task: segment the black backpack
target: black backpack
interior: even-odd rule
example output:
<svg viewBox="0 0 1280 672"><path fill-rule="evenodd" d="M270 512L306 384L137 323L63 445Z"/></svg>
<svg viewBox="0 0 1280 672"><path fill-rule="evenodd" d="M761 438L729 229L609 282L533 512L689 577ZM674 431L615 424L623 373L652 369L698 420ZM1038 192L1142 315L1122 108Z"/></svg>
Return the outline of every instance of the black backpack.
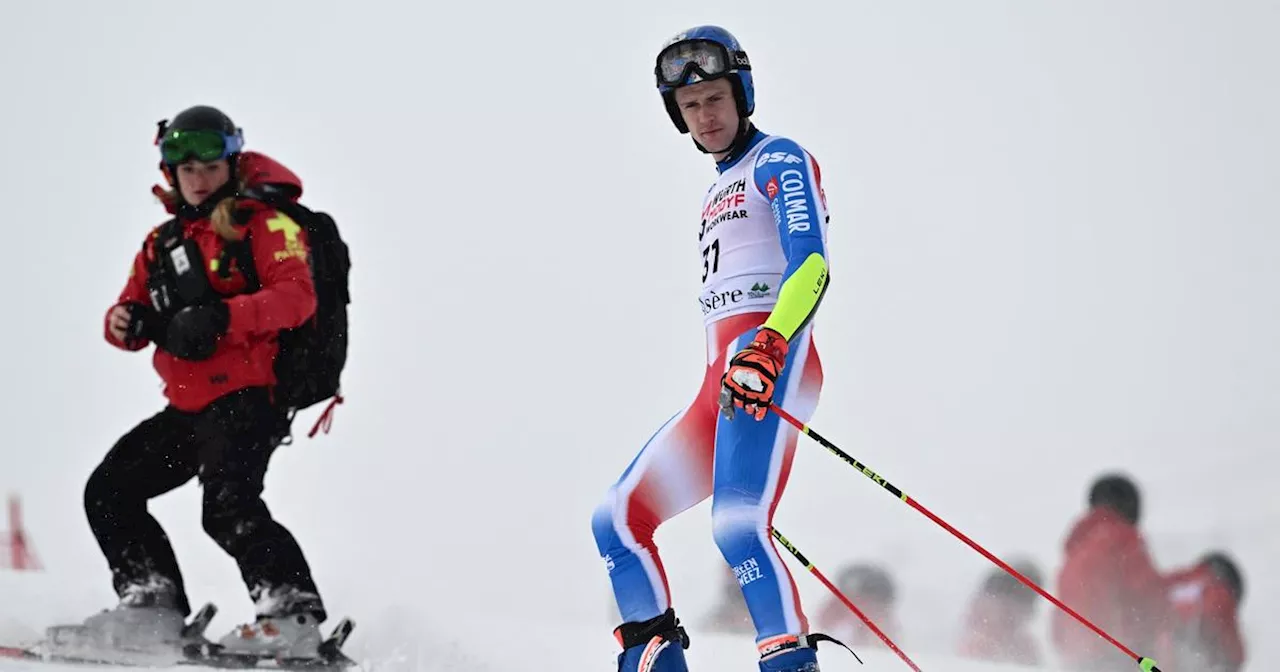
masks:
<svg viewBox="0 0 1280 672"><path fill-rule="evenodd" d="M292 416L298 411L332 398L340 401L340 377L347 359L348 333L349 276L351 265L348 247L341 237L336 222L328 213L313 211L292 199L289 194L270 185L261 185L242 190L241 197L259 201L286 215L306 231L310 252L309 260L317 299L316 313L308 322L298 327L281 331L278 338L279 350L274 366L277 382L275 393L277 404ZM248 292L257 291L260 285L246 236L239 246L239 254L249 256L240 266L249 283Z"/></svg>

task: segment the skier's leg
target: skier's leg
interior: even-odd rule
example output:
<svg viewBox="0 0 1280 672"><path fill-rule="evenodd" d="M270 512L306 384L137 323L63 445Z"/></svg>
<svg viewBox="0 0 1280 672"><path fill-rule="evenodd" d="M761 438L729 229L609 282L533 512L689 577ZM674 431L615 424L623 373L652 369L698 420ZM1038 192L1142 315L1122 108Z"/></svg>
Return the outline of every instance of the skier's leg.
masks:
<svg viewBox="0 0 1280 672"><path fill-rule="evenodd" d="M640 622L659 617L671 607L669 587L653 536L659 524L706 499L711 493L712 449L714 426L714 409L703 400L708 396L704 390L693 404L670 419L654 434L611 488L593 514L592 523L595 539L612 583L620 614L624 622Z"/></svg>
<svg viewBox="0 0 1280 672"><path fill-rule="evenodd" d="M270 457L278 445L285 421L283 413L273 405L266 388L248 388L228 395L214 402L197 420L196 431L199 442L200 478L203 488L203 525L207 533L238 563L243 580L255 602L258 622L248 629L239 628L220 643L226 647L240 647L248 642L255 653L264 647L291 655L312 655L320 640L317 624L327 617L305 556L292 534L273 518L261 496Z"/></svg>
<svg viewBox="0 0 1280 672"><path fill-rule="evenodd" d="M758 323L761 317L748 315L713 323L707 334L709 361L699 393L689 407L671 418L651 438L594 511L592 522L596 543L608 571L623 622L614 633L623 649L619 659L620 670L630 672L652 663L654 672L684 671L683 646L688 642L675 617L665 572L653 539L654 531L663 522L706 499L711 493L718 391L725 364L713 354L721 351L748 323Z"/></svg>
<svg viewBox="0 0 1280 672"><path fill-rule="evenodd" d="M770 412L760 421L739 410L731 420L720 416L718 423L712 515L716 543L738 579L758 634L756 640L762 654L761 670L801 670L816 657L801 635L808 634L808 623L802 611L797 588L770 534L772 516L786 486L799 432ZM821 367L808 326L792 338L787 363L777 384L774 400L802 421L807 421L815 410L822 379ZM750 329L725 351L728 358L752 341L756 330Z"/></svg>
<svg viewBox="0 0 1280 672"><path fill-rule="evenodd" d="M84 506L89 525L111 570L113 585L122 602L142 606L155 602L169 602L185 617L190 611L181 574L167 535L147 509L148 500L177 488L195 476L197 468L193 446L190 417L171 408L167 408L138 425L117 441L88 479L84 492Z"/></svg>
<svg viewBox="0 0 1280 672"><path fill-rule="evenodd" d="M715 409L704 401L709 395L705 384L696 401L663 425L647 443L595 510L592 523L598 549L605 562L623 622L613 633L622 648L618 661L619 671L687 672L682 650L688 642L672 608L668 582L652 535L661 523L706 499L711 493L712 452Z"/></svg>

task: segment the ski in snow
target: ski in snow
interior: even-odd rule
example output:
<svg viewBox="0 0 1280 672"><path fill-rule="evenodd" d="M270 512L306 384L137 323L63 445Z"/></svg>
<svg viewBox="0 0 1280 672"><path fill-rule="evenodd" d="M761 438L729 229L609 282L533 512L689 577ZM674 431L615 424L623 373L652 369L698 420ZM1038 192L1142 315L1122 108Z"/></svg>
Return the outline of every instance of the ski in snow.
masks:
<svg viewBox="0 0 1280 672"><path fill-rule="evenodd" d="M203 606L183 628L181 644L163 649L134 650L113 648L94 651L84 647L67 647L67 642L84 633L86 628L76 625L59 625L48 628L45 641L25 646L9 646L0 644L0 657L27 661L89 666L158 668L180 666L198 666L225 669L251 669L304 670L308 672L336 672L357 666L341 649L354 628L354 622L349 618L342 618L326 639L320 644L317 658L281 658L227 652L219 645L206 639L203 634L217 612L216 606L209 602Z"/></svg>

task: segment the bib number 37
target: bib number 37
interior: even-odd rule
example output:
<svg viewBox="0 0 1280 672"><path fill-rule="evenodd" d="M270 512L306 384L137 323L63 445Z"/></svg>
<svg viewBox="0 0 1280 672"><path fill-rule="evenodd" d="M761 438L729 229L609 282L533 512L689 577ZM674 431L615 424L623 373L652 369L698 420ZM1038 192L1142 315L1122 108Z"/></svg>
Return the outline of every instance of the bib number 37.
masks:
<svg viewBox="0 0 1280 672"><path fill-rule="evenodd" d="M708 246L702 250L703 264L703 268L702 281L705 282L710 274L717 272L720 253L720 245L717 238Z"/></svg>

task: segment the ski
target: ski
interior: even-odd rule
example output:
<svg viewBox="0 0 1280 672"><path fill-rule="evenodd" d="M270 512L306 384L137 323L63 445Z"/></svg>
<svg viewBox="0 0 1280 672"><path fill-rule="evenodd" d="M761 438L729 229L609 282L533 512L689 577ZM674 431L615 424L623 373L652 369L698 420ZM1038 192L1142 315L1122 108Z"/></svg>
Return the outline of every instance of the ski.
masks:
<svg viewBox="0 0 1280 672"><path fill-rule="evenodd" d="M301 672L336 672L358 667L358 663L343 652L342 648L354 628L354 621L344 616L319 646L317 658L283 658L226 652L221 646L206 639L203 635L218 610L212 603L203 606L183 629L183 644L170 651L145 651L107 650L98 655L58 651L58 645L82 632L82 626L64 625L48 627L46 641L27 646L0 645L0 658L91 667L131 667L156 669L180 666L231 669L295 670Z"/></svg>

